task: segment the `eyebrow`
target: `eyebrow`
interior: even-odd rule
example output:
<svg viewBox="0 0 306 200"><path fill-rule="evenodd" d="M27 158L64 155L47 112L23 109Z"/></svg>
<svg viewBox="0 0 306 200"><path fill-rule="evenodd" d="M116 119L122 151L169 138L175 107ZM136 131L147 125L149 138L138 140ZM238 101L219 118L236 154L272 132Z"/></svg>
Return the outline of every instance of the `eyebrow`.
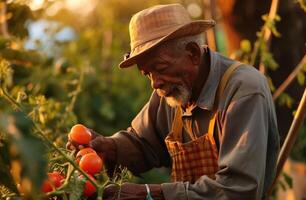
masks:
<svg viewBox="0 0 306 200"><path fill-rule="evenodd" d="M139 70L144 70L142 69L143 67L141 66L145 66L145 68L150 70L154 64L161 63L166 63L166 61L160 57L156 58L155 60L147 62L148 64L145 65L140 63L139 66L137 63L137 66Z"/></svg>

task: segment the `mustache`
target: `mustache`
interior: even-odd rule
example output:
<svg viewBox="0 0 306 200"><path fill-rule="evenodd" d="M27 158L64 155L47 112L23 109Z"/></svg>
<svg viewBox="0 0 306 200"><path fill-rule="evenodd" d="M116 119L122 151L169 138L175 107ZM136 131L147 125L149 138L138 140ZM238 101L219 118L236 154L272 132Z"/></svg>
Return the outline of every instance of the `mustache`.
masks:
<svg viewBox="0 0 306 200"><path fill-rule="evenodd" d="M177 85L173 84L175 85L168 85L162 88L158 89L156 89L157 94L161 97L165 97L168 104L169 105L172 107L180 106L185 104L189 101L191 94L191 93L186 86L182 85Z"/></svg>

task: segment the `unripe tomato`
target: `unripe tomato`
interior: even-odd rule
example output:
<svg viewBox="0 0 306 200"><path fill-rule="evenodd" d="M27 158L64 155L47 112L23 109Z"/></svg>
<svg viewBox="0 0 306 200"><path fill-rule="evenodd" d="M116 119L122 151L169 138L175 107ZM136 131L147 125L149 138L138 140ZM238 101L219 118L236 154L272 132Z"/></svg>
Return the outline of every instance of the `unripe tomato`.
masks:
<svg viewBox="0 0 306 200"><path fill-rule="evenodd" d="M70 132L68 136L70 140L79 144L89 144L90 141L92 136L91 137L91 133L84 125L80 124L77 124L72 127Z"/></svg>
<svg viewBox="0 0 306 200"><path fill-rule="evenodd" d="M86 197L90 197L92 195L96 192L96 189L94 185L88 180L86 180L83 190L83 193ZM83 178L85 177L81 176L78 178L85 179ZM93 179L94 179L91 175L89 176Z"/></svg>
<svg viewBox="0 0 306 200"><path fill-rule="evenodd" d="M83 155L84 156L85 154L92 153L96 153L94 149L93 151L93 149L88 147L88 148L81 149L77 154L76 157L76 163L79 164L79 162Z"/></svg>
<svg viewBox="0 0 306 200"><path fill-rule="evenodd" d="M53 191L53 188L57 188L61 186L62 182L65 178L58 172L51 172L53 173L48 173L48 179L43 182L41 189L44 193L47 193Z"/></svg>
<svg viewBox="0 0 306 200"><path fill-rule="evenodd" d="M103 166L103 162L101 158L95 153L91 153L83 155L79 163L80 168L82 169L89 174L93 175L101 171Z"/></svg>

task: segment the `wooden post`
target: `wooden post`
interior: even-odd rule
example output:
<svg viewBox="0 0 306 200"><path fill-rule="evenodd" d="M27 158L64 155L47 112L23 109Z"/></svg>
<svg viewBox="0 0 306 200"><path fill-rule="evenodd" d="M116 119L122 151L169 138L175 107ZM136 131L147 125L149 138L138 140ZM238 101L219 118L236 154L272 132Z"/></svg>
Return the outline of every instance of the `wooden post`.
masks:
<svg viewBox="0 0 306 200"><path fill-rule="evenodd" d="M272 0L272 1L268 17L270 21L271 20L274 19L277 13L278 5L279 1L277 0ZM264 33L263 40L268 44L269 44L271 36L271 31L267 26L264 31ZM259 66L259 71L263 73L264 75L266 71L265 67L266 68L263 63L260 63Z"/></svg>
<svg viewBox="0 0 306 200"><path fill-rule="evenodd" d="M300 102L297 110L290 128L284 143L281 149L277 162L277 166L276 175L273 183L268 192L267 197L268 198L271 193L273 188L277 182L280 174L283 168L284 164L287 159L298 134L298 131L304 121L306 114L306 89L304 89L304 92L302 98Z"/></svg>

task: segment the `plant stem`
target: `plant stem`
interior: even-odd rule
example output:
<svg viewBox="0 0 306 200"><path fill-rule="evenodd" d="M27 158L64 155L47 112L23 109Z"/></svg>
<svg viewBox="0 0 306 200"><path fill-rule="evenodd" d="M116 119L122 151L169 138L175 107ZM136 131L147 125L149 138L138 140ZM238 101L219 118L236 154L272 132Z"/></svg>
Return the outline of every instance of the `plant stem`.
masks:
<svg viewBox="0 0 306 200"><path fill-rule="evenodd" d="M6 88L1 87L1 88L4 98L12 104L13 104L13 106L17 108L17 109L21 111L22 110L22 106L17 102L16 102L14 98L13 99L7 91Z"/></svg>
<svg viewBox="0 0 306 200"><path fill-rule="evenodd" d="M79 82L75 91L75 93L72 98L70 103L67 107L67 113L70 112L72 112L73 109L78 96L81 91L81 87L84 79L84 70L81 69L79 80Z"/></svg>
<svg viewBox="0 0 306 200"><path fill-rule="evenodd" d="M103 187L101 186L100 185L97 189L97 200L102 200L103 196L102 198L103 194Z"/></svg>
<svg viewBox="0 0 306 200"><path fill-rule="evenodd" d="M254 47L254 48L251 55L250 65L254 66L255 64L255 60L256 62L257 55L259 51L260 44L262 43L262 37L261 37L255 42ZM262 35L263 31L264 28L262 28L260 35Z"/></svg>

